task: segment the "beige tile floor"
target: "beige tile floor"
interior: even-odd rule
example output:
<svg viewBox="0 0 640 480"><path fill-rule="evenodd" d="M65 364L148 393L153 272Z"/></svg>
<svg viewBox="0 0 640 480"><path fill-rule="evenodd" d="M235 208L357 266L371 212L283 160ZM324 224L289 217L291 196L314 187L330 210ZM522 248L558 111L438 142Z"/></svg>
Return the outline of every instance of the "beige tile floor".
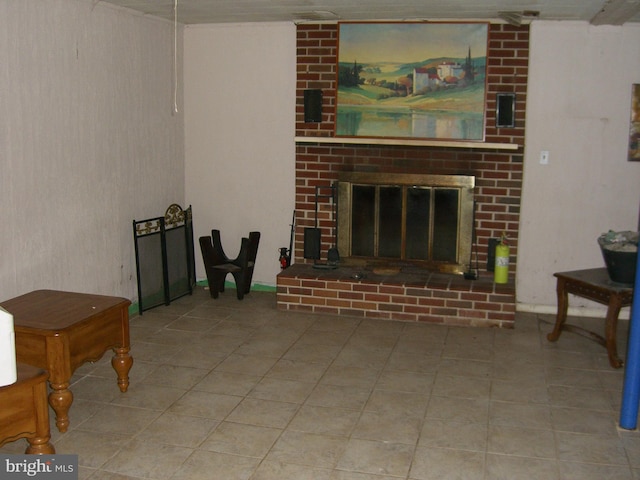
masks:
<svg viewBox="0 0 640 480"><path fill-rule="evenodd" d="M51 428L56 452L79 454L80 479L103 480L147 479L152 480L292 480L571 479L640 479L640 433L617 428L624 372L610 369L604 349L592 341L566 331L555 345L545 339L554 317L548 315L518 314L515 330L461 328L281 312L276 309L274 292L252 292L240 302L230 290L214 301L200 286L194 294L131 319L132 353L135 360L128 393L119 393L108 355L95 364L86 364L74 374L70 430L63 435ZM26 444L23 440L3 446L1 453L23 453ZM600 330L601 320L573 319ZM620 346L624 353L626 321L620 326Z"/></svg>

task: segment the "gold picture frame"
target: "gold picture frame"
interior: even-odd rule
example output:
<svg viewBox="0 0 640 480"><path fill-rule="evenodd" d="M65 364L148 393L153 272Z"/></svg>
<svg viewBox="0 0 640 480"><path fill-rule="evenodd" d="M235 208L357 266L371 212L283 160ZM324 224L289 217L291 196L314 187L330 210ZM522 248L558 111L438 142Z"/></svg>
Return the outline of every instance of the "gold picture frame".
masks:
<svg viewBox="0 0 640 480"><path fill-rule="evenodd" d="M631 112L629 137L628 154L628 161L640 161L640 84L633 84L632 87Z"/></svg>
<svg viewBox="0 0 640 480"><path fill-rule="evenodd" d="M339 22L338 47L335 137L408 138L448 140L483 141L485 136L488 35L490 25L486 22Z"/></svg>

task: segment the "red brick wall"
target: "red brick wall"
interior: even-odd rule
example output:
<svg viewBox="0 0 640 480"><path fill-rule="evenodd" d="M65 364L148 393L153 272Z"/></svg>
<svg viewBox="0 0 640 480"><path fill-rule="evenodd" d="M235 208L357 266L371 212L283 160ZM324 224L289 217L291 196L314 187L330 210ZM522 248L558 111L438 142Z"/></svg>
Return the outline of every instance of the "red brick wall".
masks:
<svg viewBox="0 0 640 480"><path fill-rule="evenodd" d="M529 42L529 27L492 24L489 30L489 49L487 63L486 142L518 144L520 148L516 151L496 149L468 148L298 143L296 150L296 215L295 262L303 263L303 229L314 225L314 198L316 185L328 185L337 180L340 171L365 171L387 173L471 174L476 176L476 230L480 271L481 275L492 275L484 271L488 241L506 232L511 245L510 272L515 275L522 180L526 93L527 89ZM297 27L297 81L296 136L307 137L332 137L334 131L337 42L337 24L302 24ZM516 128L495 128L495 96L497 92L516 93ZM303 93L304 89L321 89L323 93L323 121L319 123L304 123ZM320 224L323 229L322 255L324 259L332 240L332 224L328 205L321 205Z"/></svg>

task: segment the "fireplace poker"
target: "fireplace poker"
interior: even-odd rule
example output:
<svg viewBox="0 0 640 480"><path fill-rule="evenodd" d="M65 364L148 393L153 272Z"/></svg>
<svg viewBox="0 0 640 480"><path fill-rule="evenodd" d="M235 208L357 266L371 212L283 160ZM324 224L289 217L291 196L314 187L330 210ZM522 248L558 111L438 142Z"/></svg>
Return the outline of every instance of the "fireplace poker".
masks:
<svg viewBox="0 0 640 480"><path fill-rule="evenodd" d="M278 250L280 251L280 256L279 260L281 265L281 269L286 269L291 265L291 261L293 254L293 249L295 229L295 211L294 209L292 220L290 234L290 240L289 249L282 247Z"/></svg>

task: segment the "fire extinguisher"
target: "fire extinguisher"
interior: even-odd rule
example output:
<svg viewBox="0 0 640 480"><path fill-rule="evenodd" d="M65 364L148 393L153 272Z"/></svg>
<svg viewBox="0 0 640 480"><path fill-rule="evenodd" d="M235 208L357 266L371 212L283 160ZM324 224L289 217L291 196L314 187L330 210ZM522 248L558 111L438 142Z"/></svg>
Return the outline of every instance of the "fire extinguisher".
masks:
<svg viewBox="0 0 640 480"><path fill-rule="evenodd" d="M494 282L498 284L504 284L508 282L509 262L510 249L507 240L506 233L503 233L500 243L496 245L495 258L494 278Z"/></svg>
<svg viewBox="0 0 640 480"><path fill-rule="evenodd" d="M290 266L290 259L289 250L285 247L283 247L279 249L280 253L279 261L280 263L281 269L285 269Z"/></svg>

